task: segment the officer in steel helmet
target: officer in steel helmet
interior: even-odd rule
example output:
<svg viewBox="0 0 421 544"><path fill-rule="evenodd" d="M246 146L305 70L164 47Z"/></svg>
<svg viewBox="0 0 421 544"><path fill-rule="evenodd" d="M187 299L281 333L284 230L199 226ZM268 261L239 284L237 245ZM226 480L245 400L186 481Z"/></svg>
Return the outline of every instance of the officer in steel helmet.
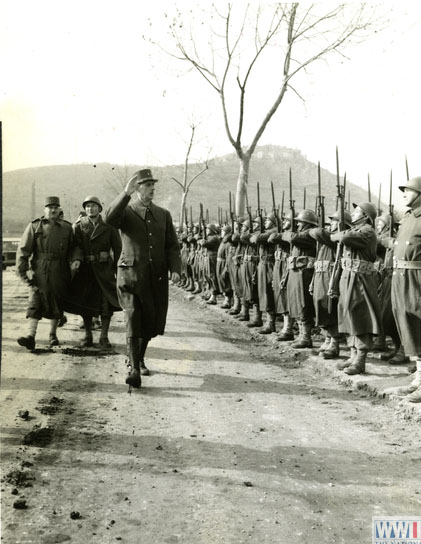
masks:
<svg viewBox="0 0 421 544"><path fill-rule="evenodd" d="M78 347L89 347L93 345L92 324L92 317L101 316L101 330L99 343L102 348L111 348L108 335L111 318L114 312L121 310L116 292L116 267L121 251L121 239L117 230L110 225L104 223L101 214L103 208L99 198L93 195L89 195L84 200L82 206L87 215L78 219L73 227L77 243L83 250L83 259L78 272L73 279L70 294L73 313L77 313L83 317L85 336Z"/></svg>

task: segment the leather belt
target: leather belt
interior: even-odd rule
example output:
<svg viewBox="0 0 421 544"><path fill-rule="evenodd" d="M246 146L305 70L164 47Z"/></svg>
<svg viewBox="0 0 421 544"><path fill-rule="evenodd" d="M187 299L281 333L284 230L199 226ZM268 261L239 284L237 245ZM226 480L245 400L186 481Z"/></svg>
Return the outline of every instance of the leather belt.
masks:
<svg viewBox="0 0 421 544"><path fill-rule="evenodd" d="M397 259L396 258L393 262L393 268L401 269L420 270L421 270L421 261L408 261Z"/></svg>
<svg viewBox="0 0 421 544"><path fill-rule="evenodd" d="M91 254L90 254L85 257L85 261L88 262L108 262L108 261L110 257L108 253L109 252L99 252L101 253L95 255Z"/></svg>
<svg viewBox="0 0 421 544"><path fill-rule="evenodd" d="M341 264L343 269L368 275L378 272L379 268L378 263L374 263L370 261L359 259L341 258Z"/></svg>
<svg viewBox="0 0 421 544"><path fill-rule="evenodd" d="M244 262L257 262L259 259L259 257L254 255L245 255L243 259Z"/></svg>
<svg viewBox="0 0 421 544"><path fill-rule="evenodd" d="M315 272L328 272L332 268L334 263L330 262L332 261L325 260L323 261L316 261L314 264Z"/></svg>
<svg viewBox="0 0 421 544"><path fill-rule="evenodd" d="M288 258L288 269L295 270L306 269L304 268L310 269L314 268L315 258L310 256L293 256Z"/></svg>

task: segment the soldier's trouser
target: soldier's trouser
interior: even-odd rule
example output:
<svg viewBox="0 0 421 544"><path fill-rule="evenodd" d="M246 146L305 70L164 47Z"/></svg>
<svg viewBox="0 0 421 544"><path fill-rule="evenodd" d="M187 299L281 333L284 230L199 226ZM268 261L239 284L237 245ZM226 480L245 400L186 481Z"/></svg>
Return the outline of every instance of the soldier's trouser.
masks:
<svg viewBox="0 0 421 544"><path fill-rule="evenodd" d="M358 351L363 350L370 350L372 347L372 339L373 335L371 333L367 333L362 335L347 335L347 344L349 348L355 347Z"/></svg>

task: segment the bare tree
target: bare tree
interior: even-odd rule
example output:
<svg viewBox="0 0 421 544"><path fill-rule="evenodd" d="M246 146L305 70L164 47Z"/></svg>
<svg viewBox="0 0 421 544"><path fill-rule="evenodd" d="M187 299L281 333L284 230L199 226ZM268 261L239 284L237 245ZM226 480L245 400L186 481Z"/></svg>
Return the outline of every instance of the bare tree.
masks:
<svg viewBox="0 0 421 544"><path fill-rule="evenodd" d="M288 90L294 91L299 98L303 100L296 87L292 86L293 79L298 86L302 86L310 65L335 53L344 56L343 50L345 46L366 40L374 31L379 22L375 15L374 8L364 4L351 4L337 5L329 3L311 4L288 3L244 5L240 4L226 4L222 12L214 3L206 20L191 9L183 11L177 8L174 17L168 17L171 48L165 48L162 43L155 43L174 58L188 63L219 96L226 134L238 157L240 164L236 194L236 209L243 215L249 175L250 162L256 147L269 122L279 108ZM260 106L261 116L256 125L245 134L246 122L250 123L250 113L256 106ZM271 76L271 94L267 92L267 73L269 69ZM242 140L246 137L250 143L245 146ZM261 70L267 71L264 78ZM248 100L254 95L253 101Z"/></svg>
<svg viewBox="0 0 421 544"><path fill-rule="evenodd" d="M174 181L181 187L182 191L182 196L180 208L180 228L184 223L187 217L186 204L187 196L189 192L190 188L194 181L198 179L209 167L208 158L204 163L204 167L190 179L188 175L189 173L189 164L190 156L193 145L195 134L198 124L192 121L190 123L191 134L190 137L185 158L183 172L183 177L182 182L174 177L170 178Z"/></svg>

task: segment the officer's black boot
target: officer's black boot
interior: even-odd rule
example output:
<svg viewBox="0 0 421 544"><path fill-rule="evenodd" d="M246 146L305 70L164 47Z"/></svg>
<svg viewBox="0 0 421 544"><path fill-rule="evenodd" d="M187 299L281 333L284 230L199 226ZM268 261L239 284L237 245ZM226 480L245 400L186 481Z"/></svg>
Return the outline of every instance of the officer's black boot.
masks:
<svg viewBox="0 0 421 544"><path fill-rule="evenodd" d="M144 360L145 353L149 342L149 339L139 339L139 352L140 370L140 374L145 376L150 374L149 370L146 366Z"/></svg>
<svg viewBox="0 0 421 544"><path fill-rule="evenodd" d="M99 341L100 347L108 349L112 347L110 341L109 343L108 335L109 325L110 327L111 316L101 316L101 333Z"/></svg>
<svg viewBox="0 0 421 544"><path fill-rule="evenodd" d="M92 326L92 317L90 316L82 316L83 318L85 332L85 336L81 342L79 343L78 347L81 348L91 347L93 345Z"/></svg>
<svg viewBox="0 0 421 544"><path fill-rule="evenodd" d="M127 384L138 389L141 385L140 368L140 360L139 339L131 337L128 340L128 353L131 367L131 371L126 380L126 384Z"/></svg>

